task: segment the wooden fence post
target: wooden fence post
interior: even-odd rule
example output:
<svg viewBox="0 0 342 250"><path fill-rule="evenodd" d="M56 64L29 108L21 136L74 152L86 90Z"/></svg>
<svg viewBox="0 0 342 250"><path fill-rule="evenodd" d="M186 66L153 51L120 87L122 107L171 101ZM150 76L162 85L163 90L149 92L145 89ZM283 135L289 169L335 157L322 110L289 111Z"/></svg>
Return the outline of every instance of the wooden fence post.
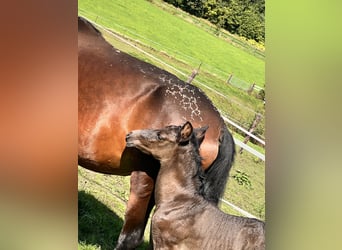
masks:
<svg viewBox="0 0 342 250"><path fill-rule="evenodd" d="M257 114L256 114L253 122L249 130L249 133L253 133L254 131L261 119L261 115L259 113ZM246 136L243 142L245 144L249 141L250 137L250 135L246 135ZM242 154L243 150L242 146L239 151L239 154Z"/></svg>
<svg viewBox="0 0 342 250"><path fill-rule="evenodd" d="M192 73L189 77L187 81L185 81L189 84L191 84L191 83L199 72L199 70L202 64L202 62L201 62L198 68L193 70Z"/></svg>
<svg viewBox="0 0 342 250"><path fill-rule="evenodd" d="M227 83L230 84L230 80L231 80L233 76L233 72L232 75L231 73L227 80Z"/></svg>
<svg viewBox="0 0 342 250"><path fill-rule="evenodd" d="M248 94L250 95L252 92L255 86L255 83L253 83L247 91Z"/></svg>

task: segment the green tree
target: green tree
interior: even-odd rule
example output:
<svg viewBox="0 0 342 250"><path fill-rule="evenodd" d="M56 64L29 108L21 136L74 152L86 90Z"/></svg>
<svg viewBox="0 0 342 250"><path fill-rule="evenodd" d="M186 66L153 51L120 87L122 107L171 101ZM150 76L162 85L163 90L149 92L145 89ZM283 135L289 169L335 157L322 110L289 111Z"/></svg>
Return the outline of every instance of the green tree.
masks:
<svg viewBox="0 0 342 250"><path fill-rule="evenodd" d="M264 22L261 22L259 15L252 9L247 9L242 13L240 18L239 21L239 25L236 31L238 35L245 37L249 39L254 39L254 40L259 42L264 41Z"/></svg>
<svg viewBox="0 0 342 250"><path fill-rule="evenodd" d="M187 12L191 14L196 16L201 17L203 16L203 1L201 0L190 0L186 1L183 1L183 9Z"/></svg>
<svg viewBox="0 0 342 250"><path fill-rule="evenodd" d="M225 26L226 20L228 13L228 11L226 5L222 0L208 0L203 3L203 17L208 20L212 23L216 25L218 31Z"/></svg>

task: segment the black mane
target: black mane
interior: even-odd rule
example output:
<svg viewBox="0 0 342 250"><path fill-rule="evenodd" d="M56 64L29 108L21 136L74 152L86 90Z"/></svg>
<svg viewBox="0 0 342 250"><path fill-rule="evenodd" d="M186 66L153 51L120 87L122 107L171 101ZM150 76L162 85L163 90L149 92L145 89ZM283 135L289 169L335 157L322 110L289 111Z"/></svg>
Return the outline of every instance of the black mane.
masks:
<svg viewBox="0 0 342 250"><path fill-rule="evenodd" d="M202 162L202 157L200 156L199 149L200 146L198 140L195 135L194 132L192 135L189 143L190 143L195 146L193 147L194 153L194 160L196 164L196 166L195 175L192 177L195 182L198 183L197 194L204 197L205 195L205 186L206 176L201 164Z"/></svg>

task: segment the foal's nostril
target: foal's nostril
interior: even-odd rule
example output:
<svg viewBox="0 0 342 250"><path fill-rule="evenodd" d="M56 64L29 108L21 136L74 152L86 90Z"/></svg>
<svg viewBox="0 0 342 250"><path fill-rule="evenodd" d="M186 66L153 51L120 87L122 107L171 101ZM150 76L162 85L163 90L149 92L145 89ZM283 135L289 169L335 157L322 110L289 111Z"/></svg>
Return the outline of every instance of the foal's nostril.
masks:
<svg viewBox="0 0 342 250"><path fill-rule="evenodd" d="M127 141L132 133L133 132L129 132L126 136L126 141Z"/></svg>

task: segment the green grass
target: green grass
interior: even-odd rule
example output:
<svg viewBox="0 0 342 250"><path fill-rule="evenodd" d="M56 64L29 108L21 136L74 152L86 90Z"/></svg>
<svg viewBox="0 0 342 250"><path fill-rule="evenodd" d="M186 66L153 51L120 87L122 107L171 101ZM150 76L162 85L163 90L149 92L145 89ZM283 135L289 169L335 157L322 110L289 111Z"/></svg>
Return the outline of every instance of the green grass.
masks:
<svg viewBox="0 0 342 250"><path fill-rule="evenodd" d="M201 28L202 30L220 37L226 41L232 44L236 47L240 48L248 52L253 55L258 57L264 60L266 55L264 54L265 50L264 44L261 44L254 41L251 41L243 37L239 37L238 35L234 35L223 29L217 29L217 26L204 19L196 17L172 5L167 3L162 0L153 0L152 2L163 10L168 12L174 15L179 17L184 20Z"/></svg>
<svg viewBox="0 0 342 250"><path fill-rule="evenodd" d="M129 193L129 176L125 177L121 176L114 176L97 173L79 167L78 172L78 250L93 250L98 249L105 250L114 249L123 224L124 214ZM146 230L144 242L138 249L145 249L148 244L149 234L149 230Z"/></svg>
<svg viewBox="0 0 342 250"><path fill-rule="evenodd" d="M264 70L265 66L264 61L244 51L233 46L223 39L218 39L217 36L213 35L175 15L163 10L156 5L144 0L117 1L101 0L96 1L86 0L78 0L79 13L107 27L115 30L132 38L140 40L158 50L166 51L170 55L177 57L196 68L203 61L203 67L209 70L214 68L224 72L219 74L226 79L232 73L237 77L251 83L254 82L260 86L264 86L265 80Z"/></svg>

